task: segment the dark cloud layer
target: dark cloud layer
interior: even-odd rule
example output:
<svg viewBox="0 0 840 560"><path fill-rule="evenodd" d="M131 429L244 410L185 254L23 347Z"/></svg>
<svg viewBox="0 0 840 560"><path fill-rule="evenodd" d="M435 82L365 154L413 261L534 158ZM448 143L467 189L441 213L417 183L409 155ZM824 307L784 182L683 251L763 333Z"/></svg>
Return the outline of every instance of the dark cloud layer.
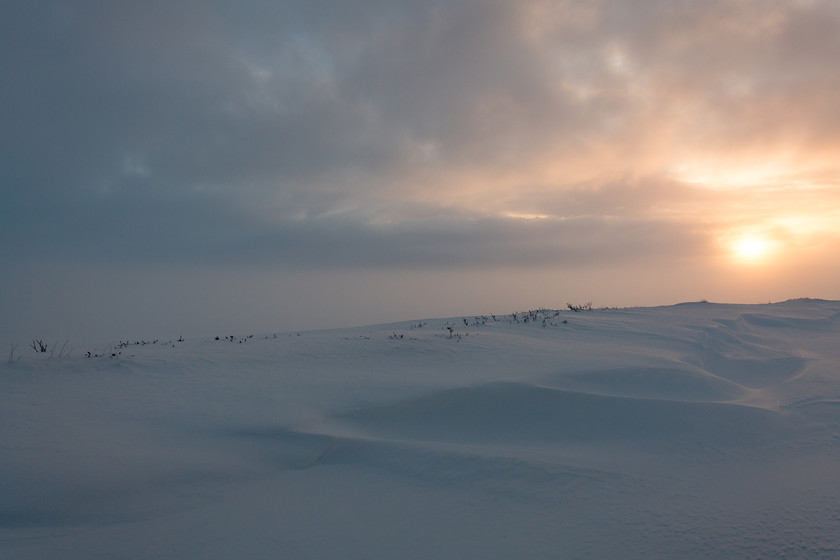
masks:
<svg viewBox="0 0 840 560"><path fill-rule="evenodd" d="M749 230L795 235L802 223L820 224L799 232L826 243L836 238L840 115L835 93L840 85L840 5L829 0L587 1L560 0L423 2L185 1L168 2L4 2L0 8L0 102L3 111L0 225L2 266L55 261L86 263L216 263L219 267L261 264L291 268L413 267L584 266L599 262L665 262L706 258L722 250L714 244Z"/></svg>

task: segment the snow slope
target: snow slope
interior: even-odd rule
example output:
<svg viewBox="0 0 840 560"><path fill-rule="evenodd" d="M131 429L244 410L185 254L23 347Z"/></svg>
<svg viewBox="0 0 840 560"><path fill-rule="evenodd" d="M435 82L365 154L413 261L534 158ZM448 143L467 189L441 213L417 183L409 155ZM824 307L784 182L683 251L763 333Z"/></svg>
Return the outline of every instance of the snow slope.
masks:
<svg viewBox="0 0 840 560"><path fill-rule="evenodd" d="M425 320L373 327L274 335L191 338L88 349L101 357L55 357L18 351L19 361L0 365L0 558L419 558L839 558L840 547L840 301L796 300L771 305L684 304L662 308L518 313L514 315Z"/></svg>

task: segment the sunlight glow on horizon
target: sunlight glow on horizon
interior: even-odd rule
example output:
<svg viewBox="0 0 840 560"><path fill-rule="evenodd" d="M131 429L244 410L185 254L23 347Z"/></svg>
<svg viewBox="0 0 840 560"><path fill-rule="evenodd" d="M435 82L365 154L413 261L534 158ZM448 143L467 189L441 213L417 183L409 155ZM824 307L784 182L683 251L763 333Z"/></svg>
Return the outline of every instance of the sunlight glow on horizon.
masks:
<svg viewBox="0 0 840 560"><path fill-rule="evenodd" d="M732 254L734 259L741 264L756 264L768 261L776 251L776 243L762 236L755 234L746 234L737 238L731 245Z"/></svg>
<svg viewBox="0 0 840 560"><path fill-rule="evenodd" d="M673 176L680 181L716 190L724 190L741 187L757 188L776 188L789 182L786 179L795 168L771 164L736 166L723 167L709 162L694 162L676 165L672 169Z"/></svg>
<svg viewBox="0 0 840 560"><path fill-rule="evenodd" d="M609 305L655 305L705 299L724 301L812 297L840 299L840 64L840 2L833 0L682 2L604 0L523 0L516 2L267 3L254 6L213 2L166 3L11 3L0 22L13 49L1 50L7 151L0 173L6 194L0 213L2 295L0 329L38 332L56 316L68 325L132 325L156 329L156 314L177 326L191 319L200 327L217 315L285 321L290 329L330 324L330 306L347 310L347 324L519 305L560 296ZM125 293L144 294L135 322L119 304ZM152 306L156 291L171 295ZM309 319L317 302L321 318Z"/></svg>

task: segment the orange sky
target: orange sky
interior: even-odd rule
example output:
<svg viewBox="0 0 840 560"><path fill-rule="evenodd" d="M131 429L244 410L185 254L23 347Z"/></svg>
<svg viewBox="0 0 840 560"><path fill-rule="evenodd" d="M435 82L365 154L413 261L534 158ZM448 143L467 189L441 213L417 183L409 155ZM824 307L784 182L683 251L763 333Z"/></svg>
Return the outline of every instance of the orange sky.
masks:
<svg viewBox="0 0 840 560"><path fill-rule="evenodd" d="M832 0L584 1L565 0L315 3L301 1L224 3L84 3L10 7L0 26L10 46L0 52L5 110L2 181L6 203L0 211L3 273L10 287L1 298L8 333L54 321L56 331L73 327L84 310L129 306L125 314L99 313L84 324L138 329L174 323L304 328L327 324L330 312L346 324L441 314L477 313L591 300L597 305L653 305L700 299L753 302L802 297L840 298L840 103L840 5Z"/></svg>

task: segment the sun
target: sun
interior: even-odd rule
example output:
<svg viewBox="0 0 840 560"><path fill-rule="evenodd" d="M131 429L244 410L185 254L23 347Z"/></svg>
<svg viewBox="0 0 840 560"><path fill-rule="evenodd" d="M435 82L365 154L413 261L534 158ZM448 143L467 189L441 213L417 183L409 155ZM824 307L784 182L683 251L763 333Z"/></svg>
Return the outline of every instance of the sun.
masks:
<svg viewBox="0 0 840 560"><path fill-rule="evenodd" d="M733 255L736 260L746 263L755 263L762 262L768 259L773 251L773 243L765 238L754 235L745 235L735 240L732 246Z"/></svg>

